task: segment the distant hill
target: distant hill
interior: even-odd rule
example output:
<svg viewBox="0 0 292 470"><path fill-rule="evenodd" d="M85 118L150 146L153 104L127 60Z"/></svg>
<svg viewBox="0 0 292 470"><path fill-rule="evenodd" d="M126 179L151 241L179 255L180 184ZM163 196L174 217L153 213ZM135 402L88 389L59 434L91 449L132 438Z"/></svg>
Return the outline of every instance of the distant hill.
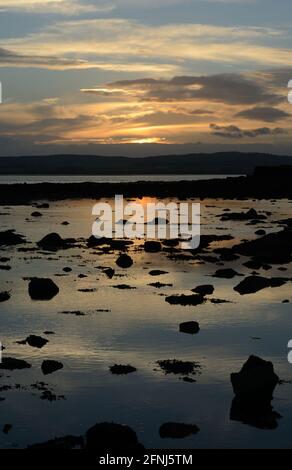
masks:
<svg viewBox="0 0 292 470"><path fill-rule="evenodd" d="M186 174L252 174L256 166L266 166L292 165L292 156L280 156L269 154L253 153L225 152L227 153L172 155L140 158L78 155L25 156L21 157L0 157L0 174L55 175L117 175L140 174L175 174L179 175Z"/></svg>

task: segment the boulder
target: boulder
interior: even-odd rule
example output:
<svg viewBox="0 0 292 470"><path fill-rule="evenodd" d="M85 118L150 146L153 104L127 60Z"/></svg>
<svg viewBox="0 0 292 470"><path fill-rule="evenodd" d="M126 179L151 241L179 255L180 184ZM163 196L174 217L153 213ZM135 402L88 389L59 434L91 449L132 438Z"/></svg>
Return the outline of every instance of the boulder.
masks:
<svg viewBox="0 0 292 470"><path fill-rule="evenodd" d="M0 369L9 370L18 370L22 369L31 368L31 366L29 363L24 360L8 357L3 357L2 360L2 362L0 362Z"/></svg>
<svg viewBox="0 0 292 470"><path fill-rule="evenodd" d="M236 286L234 288L235 291L242 295L254 293L259 291L265 288L272 287L279 287L285 284L289 280L286 278L280 278L275 277L271 278L267 278L260 276L254 275L252 276L248 276Z"/></svg>
<svg viewBox="0 0 292 470"><path fill-rule="evenodd" d="M199 332L200 329L199 324L198 322L194 321L187 321L189 322L184 322L179 325L179 331L185 333L191 334L195 334Z"/></svg>
<svg viewBox="0 0 292 470"><path fill-rule="evenodd" d="M159 434L161 438L184 438L191 435L197 434L199 431L199 427L193 424L176 423L172 422L168 422L161 425L159 430Z"/></svg>
<svg viewBox="0 0 292 470"><path fill-rule="evenodd" d="M50 233L41 239L37 244L39 247L47 251L56 251L60 249L65 249L69 247L70 246L66 241L61 238L59 234L55 233Z"/></svg>
<svg viewBox="0 0 292 470"><path fill-rule="evenodd" d="M121 254L116 261L117 266L118 266L125 269L130 267L133 265L133 261L131 257L129 255L125 254Z"/></svg>
<svg viewBox="0 0 292 470"><path fill-rule="evenodd" d="M231 279L236 276L241 276L241 274L240 274L233 269L232 268L228 268L226 269L219 269L214 273L213 277L223 278L230 279Z"/></svg>
<svg viewBox="0 0 292 470"><path fill-rule="evenodd" d="M34 300L50 300L54 297L59 293L59 289L57 285L50 279L44 278L32 278L29 283L28 289L30 297Z"/></svg>
<svg viewBox="0 0 292 470"><path fill-rule="evenodd" d="M137 370L136 368L130 365L121 365L115 364L115 365L110 367L110 370L112 374L123 375L134 372Z"/></svg>
<svg viewBox="0 0 292 470"><path fill-rule="evenodd" d="M206 299L202 296L198 294L187 295L181 294L179 295L172 295L165 298L165 301L172 305L181 305L185 306L189 305L196 306L206 302Z"/></svg>
<svg viewBox="0 0 292 470"><path fill-rule="evenodd" d="M0 292L0 302L3 302L9 300L10 298L11 297L9 292L7 291L2 291L4 292Z"/></svg>
<svg viewBox="0 0 292 470"><path fill-rule="evenodd" d="M30 335L26 338L25 343L32 347L41 348L48 343L48 340L43 338L39 336L34 335Z"/></svg>
<svg viewBox="0 0 292 470"><path fill-rule="evenodd" d="M103 450L118 450L123 451L132 450L130 451L138 450L142 450L143 446L138 441L136 433L128 426L114 423L103 422L95 425L86 432L86 443L85 448L90 451Z"/></svg>
<svg viewBox="0 0 292 470"><path fill-rule="evenodd" d="M44 375L47 375L52 373L63 368L63 364L61 362L53 360L44 360L42 363L41 368Z"/></svg>
<svg viewBox="0 0 292 470"><path fill-rule="evenodd" d="M214 286L212 285L200 285L191 290L194 292L203 296L204 298L204 296L213 294L214 290Z"/></svg>
<svg viewBox="0 0 292 470"><path fill-rule="evenodd" d="M26 242L25 238L21 235L14 232L16 231L12 230L8 230L6 231L0 232L0 246L6 246L22 244Z"/></svg>
<svg viewBox="0 0 292 470"><path fill-rule="evenodd" d="M254 401L258 402L265 401L271 401L273 397L273 393L276 386L279 382L279 377L275 374L272 362L266 361L256 356L251 355L238 373L231 373L231 381L234 393L236 397L242 400Z"/></svg>

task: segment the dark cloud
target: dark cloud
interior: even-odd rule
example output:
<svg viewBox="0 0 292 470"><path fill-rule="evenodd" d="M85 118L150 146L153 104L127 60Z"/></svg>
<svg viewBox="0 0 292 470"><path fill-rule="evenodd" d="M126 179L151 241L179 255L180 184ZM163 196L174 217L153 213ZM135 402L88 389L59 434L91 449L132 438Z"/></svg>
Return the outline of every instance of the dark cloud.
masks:
<svg viewBox="0 0 292 470"><path fill-rule="evenodd" d="M267 127L252 129L242 129L238 127L233 125L227 126L222 126L215 124L210 124L210 129L212 130L212 134L220 137L236 139L245 138L243 137L254 138L264 136L281 135L286 133L285 129L279 128L267 128Z"/></svg>
<svg viewBox="0 0 292 470"><path fill-rule="evenodd" d="M282 119L289 117L290 115L284 111L277 108L269 107L256 107L248 109L247 109L240 112L235 115L235 117L245 118L246 119L263 121L268 122L276 122Z"/></svg>
<svg viewBox="0 0 292 470"><path fill-rule="evenodd" d="M157 80L150 78L143 79L118 81L107 85L108 88L119 88L131 90L133 93L136 89L137 96L142 96L143 100L166 101L172 101L183 100L185 101L204 100L232 105L240 105L265 104L274 105L280 103L283 99L283 97L267 88L265 81L237 74L219 74L221 75L203 76L181 76L175 77L170 80Z"/></svg>
<svg viewBox="0 0 292 470"><path fill-rule="evenodd" d="M5 49L0 46L0 66L28 66L49 67L63 68L68 67L76 67L83 65L86 61L79 60L60 58L52 56L22 55L10 50Z"/></svg>

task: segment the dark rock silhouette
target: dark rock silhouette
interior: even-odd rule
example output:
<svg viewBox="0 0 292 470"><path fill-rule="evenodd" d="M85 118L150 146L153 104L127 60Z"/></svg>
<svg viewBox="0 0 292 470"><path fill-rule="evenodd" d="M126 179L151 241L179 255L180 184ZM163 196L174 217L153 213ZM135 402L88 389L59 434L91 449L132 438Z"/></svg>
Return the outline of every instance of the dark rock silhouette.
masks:
<svg viewBox="0 0 292 470"><path fill-rule="evenodd" d="M127 450L136 451L143 450L143 447L138 441L136 433L128 426L114 423L109 423L105 422L103 423L97 424L91 428L86 432L86 443L85 448L90 451L103 450L116 450L127 451Z"/></svg>
<svg viewBox="0 0 292 470"><path fill-rule="evenodd" d="M112 279L115 273L115 270L111 268L105 268L104 270L103 268L103 271L107 276L109 279Z"/></svg>
<svg viewBox="0 0 292 470"><path fill-rule="evenodd" d="M231 420L237 420L261 428L274 429L277 425L277 419L281 416L274 411L271 405L274 390L279 381L279 377L275 374L272 363L253 355L248 358L239 373L231 373L231 381L235 397L232 403L230 414Z"/></svg>
<svg viewBox="0 0 292 470"><path fill-rule="evenodd" d="M121 268L128 268L132 266L133 262L132 258L129 255L125 254L121 254L116 261L117 266L118 266Z"/></svg>
<svg viewBox="0 0 292 470"><path fill-rule="evenodd" d="M68 267L64 267L63 270L66 274L67 273L72 272L72 268Z"/></svg>
<svg viewBox="0 0 292 470"><path fill-rule="evenodd" d="M52 373L63 368L63 364L61 362L53 360L44 360L42 363L41 368L44 375L47 375Z"/></svg>
<svg viewBox="0 0 292 470"><path fill-rule="evenodd" d="M7 291L3 291L5 292L0 292L0 302L3 302L9 300L11 296L9 292Z"/></svg>
<svg viewBox="0 0 292 470"><path fill-rule="evenodd" d="M174 285L172 284L163 283L157 282L153 282L155 283L149 283L148 285L156 288L171 287Z"/></svg>
<svg viewBox="0 0 292 470"><path fill-rule="evenodd" d="M43 214L37 211L35 211L31 213L31 217L36 217L34 218L42 217Z"/></svg>
<svg viewBox="0 0 292 470"><path fill-rule="evenodd" d="M70 450L73 449L80 449L84 448L84 441L83 437L79 436L74 436L68 435L70 436L59 437L61 438L55 438L45 442L31 445L28 446L28 449L36 449L34 450L43 449L51 449L49 448L58 449Z"/></svg>
<svg viewBox="0 0 292 470"><path fill-rule="evenodd" d="M168 274L168 272L166 271L155 269L157 270L153 270L149 271L149 275L154 276L160 276L158 275Z"/></svg>
<svg viewBox="0 0 292 470"><path fill-rule="evenodd" d="M24 341L18 342L21 344L27 344L31 346L32 347L39 348L39 349L46 345L48 342L48 340L43 338L39 336L33 335L29 335Z"/></svg>
<svg viewBox="0 0 292 470"><path fill-rule="evenodd" d="M56 251L60 249L65 249L70 247L70 245L67 241L62 239L59 234L55 233L50 233L41 239L37 244L39 247L47 251Z"/></svg>
<svg viewBox="0 0 292 470"><path fill-rule="evenodd" d="M198 426L191 424L169 422L161 425L159 430L159 434L161 438L184 438L191 435L198 434L199 430Z"/></svg>
<svg viewBox="0 0 292 470"><path fill-rule="evenodd" d="M165 298L165 301L172 305L181 305L185 306L189 305L196 306L206 302L206 299L202 296L198 294L188 295L181 294L179 295L172 295Z"/></svg>
<svg viewBox="0 0 292 470"><path fill-rule="evenodd" d="M279 232L271 233L257 239L241 243L232 247L233 252L242 255L251 257L255 260L260 261L263 263L277 264L288 263L292 260L292 232L287 228Z"/></svg>
<svg viewBox="0 0 292 470"><path fill-rule="evenodd" d="M204 298L204 296L213 294L214 290L214 286L212 285L200 285L191 290L194 292L203 296Z"/></svg>
<svg viewBox="0 0 292 470"><path fill-rule="evenodd" d="M12 230L8 230L6 231L0 232L0 246L11 246L25 243L26 242L25 238L21 235L14 232L16 231Z"/></svg>
<svg viewBox="0 0 292 470"><path fill-rule="evenodd" d="M40 204L36 204L36 207L39 209L48 209L50 207L48 203L38 203Z"/></svg>
<svg viewBox="0 0 292 470"><path fill-rule="evenodd" d="M179 325L179 331L185 333L191 334L195 334L199 332L200 329L199 324L198 322L194 321L187 321L189 322L184 322Z"/></svg>
<svg viewBox="0 0 292 470"><path fill-rule="evenodd" d="M219 269L214 273L213 277L223 278L230 279L231 279L236 276L240 276L242 275L234 270L235 269L229 268L225 269L225 268L223 269Z"/></svg>
<svg viewBox="0 0 292 470"><path fill-rule="evenodd" d="M253 276L249 276L244 279L233 289L242 295L254 293L259 291L265 288L272 287L279 287L287 282L288 278L267 278L255 275Z"/></svg>
<svg viewBox="0 0 292 470"><path fill-rule="evenodd" d="M32 278L29 283L28 289L30 297L34 300L50 300L54 297L59 293L59 289L57 285L50 279L42 278Z"/></svg>
<svg viewBox="0 0 292 470"><path fill-rule="evenodd" d="M134 290L137 288L126 284L121 284L112 286L114 288L122 290Z"/></svg>
<svg viewBox="0 0 292 470"><path fill-rule="evenodd" d="M222 221L227 220L235 220L233 221L240 220L253 220L251 219L263 220L267 218L266 216L262 214L258 214L256 210L252 208L246 212L234 213L231 212L225 213L220 216Z"/></svg>
<svg viewBox="0 0 292 470"><path fill-rule="evenodd" d="M18 370L22 369L31 368L31 365L27 362L24 360L8 357L3 357L2 360L2 362L0 362L0 369L9 370Z"/></svg>
<svg viewBox="0 0 292 470"><path fill-rule="evenodd" d="M146 241L144 244L144 248L145 252L148 252L153 253L161 251L162 247L161 243L158 241Z"/></svg>
<svg viewBox="0 0 292 470"><path fill-rule="evenodd" d="M110 367L110 372L111 370L112 374L122 375L134 372L137 370L136 368L130 365L125 365L115 364L115 365Z"/></svg>

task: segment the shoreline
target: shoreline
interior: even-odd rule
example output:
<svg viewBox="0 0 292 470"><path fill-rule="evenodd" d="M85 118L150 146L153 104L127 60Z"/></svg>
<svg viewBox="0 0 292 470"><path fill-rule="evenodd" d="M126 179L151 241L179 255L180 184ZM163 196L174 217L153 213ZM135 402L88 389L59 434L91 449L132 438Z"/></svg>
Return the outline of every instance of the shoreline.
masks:
<svg viewBox="0 0 292 470"><path fill-rule="evenodd" d="M26 204L40 200L46 200L50 201L74 199L98 199L104 197L112 197L118 194L122 194L126 197L141 197L145 196L162 198L175 197L183 199L192 198L211 198L232 199L253 198L257 199L292 198L291 179L253 176L240 176L238 177L228 177L224 179L216 179L208 180L167 182L161 181L146 181L127 183L99 183L87 182L81 183L34 183L0 184L0 203L13 205Z"/></svg>

